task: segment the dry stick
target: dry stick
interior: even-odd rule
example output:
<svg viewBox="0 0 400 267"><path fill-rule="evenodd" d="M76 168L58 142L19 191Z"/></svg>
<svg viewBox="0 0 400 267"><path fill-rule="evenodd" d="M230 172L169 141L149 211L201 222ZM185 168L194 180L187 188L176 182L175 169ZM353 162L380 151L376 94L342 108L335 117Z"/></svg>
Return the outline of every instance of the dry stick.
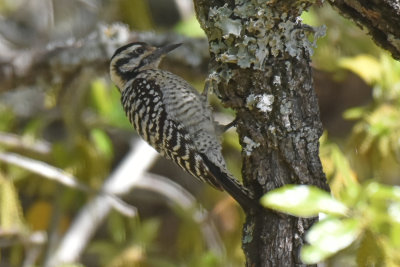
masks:
<svg viewBox="0 0 400 267"><path fill-rule="evenodd" d="M145 173L146 169L151 165L157 155L156 151L141 140L136 145L128 154L123 161L111 175L104 184L103 189L107 191L118 195L126 193L134 187L156 192L166 197L174 203L185 209L190 209L196 205L196 200L189 192L174 182L161 176L152 174ZM98 195L82 208L79 214L66 234L50 260L44 266L49 267L57 266L62 263L68 263L77 261L81 253L100 224L110 211L110 207L105 196ZM225 256L225 248L217 231L213 223L208 220L208 213L199 207L193 214L193 219L200 224L204 236L209 248L219 256Z"/></svg>
<svg viewBox="0 0 400 267"><path fill-rule="evenodd" d="M0 160L7 163L15 165L38 174L48 179L56 181L64 185L81 190L86 192L100 194L110 197L111 205L118 211L127 216L132 216L136 213L132 207L122 201L112 193L103 190L97 191L78 181L75 177L56 167L50 165L44 162L25 157L14 153L0 153ZM137 179L135 187L153 191L162 195L169 199L174 203L179 205L183 209L190 209L196 205L196 200L189 192L179 185L168 179L158 175L150 174L145 174L142 179ZM212 221L207 220L208 216L208 212L200 207L193 214L193 220L200 224L204 236L209 248L219 256L222 257L225 255L225 250L218 232L215 227ZM7 143L8 145L22 147L44 153L49 151L51 145L39 142L34 144L23 140L22 138L8 134L4 134L0 133L0 143Z"/></svg>
<svg viewBox="0 0 400 267"><path fill-rule="evenodd" d="M76 262L77 260L98 227L110 211L111 207L110 197L108 195L98 194L89 202L83 207L73 222L61 241L58 247L45 264L46 267L57 266L62 263ZM119 195L128 193L154 161L158 153L146 143L140 139L132 148L120 164L104 183L102 187L102 191Z"/></svg>
<svg viewBox="0 0 400 267"><path fill-rule="evenodd" d="M7 58L2 57L0 52L0 92L10 91L23 86L37 86L47 88L56 83L58 84L68 79L69 75L82 68L89 68L94 71L97 75L102 76L108 71L108 63L110 58L116 49L124 44L134 41L144 41L158 46L164 44L176 42L185 42L185 47L181 49L179 55L170 55L169 57L176 64L173 66L186 66L194 70L204 72L208 59L208 47L206 39L190 38L170 33L162 34L155 34L151 32L140 32L130 31L126 25L119 23L108 24L110 25L99 24L96 30L83 39L71 39L61 42L51 42L45 45L27 50L17 50L7 53Z"/></svg>
<svg viewBox="0 0 400 267"><path fill-rule="evenodd" d="M48 154L51 150L51 143L48 142L43 140L31 140L12 133L0 132L0 144L4 145L8 147L13 147L20 148L36 152L37 153L44 154Z"/></svg>
<svg viewBox="0 0 400 267"><path fill-rule="evenodd" d="M106 195L110 198L112 206L121 213L127 216L131 217L135 215L136 209L123 201L114 195L108 192L95 190L84 184L78 181L75 177L61 169L48 164L44 162L25 157L18 154L12 153L0 152L0 160L7 163L15 165L40 175L41 176L58 182L69 187L78 189L87 192L92 193L96 193L98 192Z"/></svg>
<svg viewBox="0 0 400 267"><path fill-rule="evenodd" d="M197 203L192 194L182 187L169 179L158 175L146 173L143 179L138 180L135 188L141 188L147 190L156 192L164 196L173 201L174 204L178 204L182 209L189 210L196 206ZM206 242L211 251L212 251L220 258L225 256L225 247L215 226L209 218L208 212L200 207L198 207L194 212L192 216L194 221L199 224Z"/></svg>

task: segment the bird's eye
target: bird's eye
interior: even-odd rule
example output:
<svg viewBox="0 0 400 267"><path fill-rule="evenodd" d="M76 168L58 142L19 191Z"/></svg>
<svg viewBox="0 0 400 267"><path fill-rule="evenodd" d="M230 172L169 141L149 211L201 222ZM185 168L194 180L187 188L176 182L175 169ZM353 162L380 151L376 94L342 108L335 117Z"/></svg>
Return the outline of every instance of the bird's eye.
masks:
<svg viewBox="0 0 400 267"><path fill-rule="evenodd" d="M138 54L142 54L144 52L143 48L138 48L134 51Z"/></svg>

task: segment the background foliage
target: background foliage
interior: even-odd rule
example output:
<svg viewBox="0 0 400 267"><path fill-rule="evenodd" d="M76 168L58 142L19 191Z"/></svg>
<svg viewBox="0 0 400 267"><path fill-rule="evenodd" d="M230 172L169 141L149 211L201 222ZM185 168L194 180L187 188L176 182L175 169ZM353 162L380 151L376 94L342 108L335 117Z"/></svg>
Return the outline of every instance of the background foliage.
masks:
<svg viewBox="0 0 400 267"><path fill-rule="evenodd" d="M327 35L319 40L313 58L316 85L321 104L321 114L327 130L321 139L321 159L332 190L332 196L317 189L304 187L280 189L263 198L264 205L298 216L312 216L322 212L327 214L308 234L309 246L303 248L303 260L310 263L326 260L329 266L399 266L400 258L396 252L400 246L400 191L399 187L400 135L400 64L374 45L369 37L326 5L303 14L304 22L316 26L327 25ZM0 266L40 266L44 265L84 204L88 202L125 156L131 139L136 137L120 105L118 91L110 82L108 73L99 76L82 75L68 88L55 85L37 88L25 88L0 94L0 153L13 153L57 168L72 176L80 183L90 187L89 191L63 185L56 181L45 179L43 174L27 170L0 158ZM242 266L244 258L241 251L241 230L243 214L233 201L224 194L196 182L165 161L159 159L150 172L164 175L182 184L209 212L204 219L213 223L220 238L219 243L221 250L210 249L202 223L196 219L199 206L184 209L175 205L167 205L164 197L150 191L134 189L124 200L139 209L136 217L130 218L116 211L110 212L84 251L76 266ZM167 1L146 0L94 1L46 1L53 4L54 19L52 27L43 26L43 6L31 2L2 0L0 4L1 20L0 34L15 49L25 49L72 37L77 38L87 35L99 21L121 21L128 24L132 30L163 32L173 31L180 34L198 38L205 37L192 13L183 11ZM236 177L240 177L240 148L233 130L224 135L224 152L230 168ZM211 100L218 117L232 118L231 111L222 109L214 96ZM185 74L200 91L203 86L204 74ZM23 27L20 35L8 32L13 27ZM298 201L288 198L288 194L297 197Z"/></svg>

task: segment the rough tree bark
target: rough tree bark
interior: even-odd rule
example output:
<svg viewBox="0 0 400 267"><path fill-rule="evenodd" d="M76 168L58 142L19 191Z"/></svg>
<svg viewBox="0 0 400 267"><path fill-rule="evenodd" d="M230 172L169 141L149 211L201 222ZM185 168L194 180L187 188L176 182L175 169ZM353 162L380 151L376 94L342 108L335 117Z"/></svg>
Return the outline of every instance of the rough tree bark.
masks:
<svg viewBox="0 0 400 267"><path fill-rule="evenodd" d="M329 191L319 158L319 138L322 132L317 100L313 87L310 63L310 53L312 44L307 40L307 33L314 30L301 24L297 17L315 1L303 1L199 0L195 3L196 14L208 37L211 57L211 72L210 77L217 85L214 89L224 104L237 112L238 125L237 129L242 147L243 167L242 171L244 182L258 197L275 188L288 184L312 184ZM249 209L243 231L243 248L246 256L247 266L303 266L299 258L299 251L304 242L304 234L317 218L303 219L285 215L278 215L270 211L260 212Z"/></svg>
<svg viewBox="0 0 400 267"><path fill-rule="evenodd" d="M368 1L362 0L329 0L329 3L334 7L339 10L339 13L352 20L359 26L366 29L372 37L376 44L389 51L395 59L400 60L400 4L398 0L372 0Z"/></svg>

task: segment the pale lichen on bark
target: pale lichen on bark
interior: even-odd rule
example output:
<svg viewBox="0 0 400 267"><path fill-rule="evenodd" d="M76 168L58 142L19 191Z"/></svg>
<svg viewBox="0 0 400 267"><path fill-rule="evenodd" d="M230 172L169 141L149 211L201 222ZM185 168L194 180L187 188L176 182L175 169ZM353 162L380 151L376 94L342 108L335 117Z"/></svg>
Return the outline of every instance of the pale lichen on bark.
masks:
<svg viewBox="0 0 400 267"><path fill-rule="evenodd" d="M269 8L274 1L254 1L236 0L233 7L227 3L219 7L211 7L206 18L199 16L200 23L207 33L209 39L210 51L215 56L215 60L220 63L233 63L242 68L252 68L258 70L265 70L267 65L266 61L271 54L274 57L279 57L286 53L293 57L299 58L302 52L298 52L304 49L311 53L315 43L310 41L304 37L304 31L301 27L300 19L297 16L292 19L288 19L289 15L285 12L282 13L273 11ZM324 34L324 27L313 30L317 33L316 37ZM228 82L231 74L228 71L227 76L221 76ZM303 11L300 7L299 14ZM276 21L282 21L277 24Z"/></svg>
<svg viewBox="0 0 400 267"><path fill-rule="evenodd" d="M270 94L262 94L258 95L250 94L246 99L246 107L250 109L256 108L261 112L268 114L268 112L272 111L272 107L274 100L274 96Z"/></svg>
<svg viewBox="0 0 400 267"><path fill-rule="evenodd" d="M260 144L255 142L251 139L249 137L245 136L243 139L243 141L246 145L243 149L247 155L250 155L254 149L260 146Z"/></svg>

